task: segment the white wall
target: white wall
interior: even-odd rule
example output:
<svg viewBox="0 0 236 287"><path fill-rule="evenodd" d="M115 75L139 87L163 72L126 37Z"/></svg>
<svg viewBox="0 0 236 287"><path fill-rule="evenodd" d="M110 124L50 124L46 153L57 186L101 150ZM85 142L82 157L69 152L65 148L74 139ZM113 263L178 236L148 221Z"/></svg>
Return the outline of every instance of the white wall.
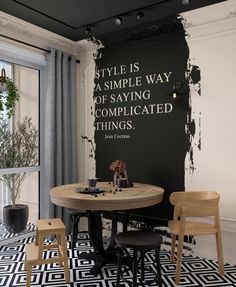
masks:
<svg viewBox="0 0 236 287"><path fill-rule="evenodd" d="M189 172L188 167L188 155L186 159L186 169L185 186L186 190L214 190L220 193L221 197L220 204L220 211L223 234L223 242L226 261L236 263L236 253L235 249L236 235L236 183L235 179L236 171L236 134L235 130L236 116L236 93L235 76L236 58L235 54L236 48L236 1L227 1L222 3L183 14L183 16L186 21L187 40L190 52L190 62L200 67L201 75L201 97L193 92L191 96L192 104L192 116L196 121L200 133L201 141L201 151L197 147L197 143L199 139L199 135L197 132L193 141L194 157L194 165L195 169L193 173ZM207 238L203 239L199 237L196 248L196 253L201 256L206 256L215 258L215 246L213 243L214 238Z"/></svg>

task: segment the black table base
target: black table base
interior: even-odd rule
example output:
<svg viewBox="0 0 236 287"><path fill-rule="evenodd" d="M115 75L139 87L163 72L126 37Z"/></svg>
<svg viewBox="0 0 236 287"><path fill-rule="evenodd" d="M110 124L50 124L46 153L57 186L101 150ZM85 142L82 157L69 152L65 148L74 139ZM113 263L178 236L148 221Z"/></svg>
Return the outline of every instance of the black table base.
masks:
<svg viewBox="0 0 236 287"><path fill-rule="evenodd" d="M117 233L118 212L113 210L112 215L112 226L111 235L108 247L105 250L103 241L102 230L103 230L102 225L102 212L98 211L88 211L88 228L90 240L94 250L93 252L85 253L87 252L80 253L78 256L79 259L86 259L93 260L95 264L90 271L90 274L97 275L101 270L101 269L105 264L117 262L118 258L118 249L115 244L115 237ZM127 223L128 213L126 213L124 217L124 221L123 230L127 230Z"/></svg>

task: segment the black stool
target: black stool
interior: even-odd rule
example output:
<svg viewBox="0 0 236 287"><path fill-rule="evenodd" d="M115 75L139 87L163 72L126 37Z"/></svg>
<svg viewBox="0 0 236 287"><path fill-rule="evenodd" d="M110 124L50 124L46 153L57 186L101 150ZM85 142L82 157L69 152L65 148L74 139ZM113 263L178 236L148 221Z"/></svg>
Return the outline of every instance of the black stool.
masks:
<svg viewBox="0 0 236 287"><path fill-rule="evenodd" d="M81 217L87 217L87 212L83 210L75 209L69 209L69 214L72 221L72 228L71 243L71 247L73 255L74 255L74 248L75 248L78 237L78 233L79 233L78 227L80 220Z"/></svg>
<svg viewBox="0 0 236 287"><path fill-rule="evenodd" d="M120 283L120 278L123 272L121 271L122 264L125 258L129 258L127 264L132 269L133 277L133 287L137 287L138 285L137 281L139 265L140 262L141 276L141 284L143 287L145 283L145 267L144 260L146 251L155 250L156 269L157 269L154 280L150 281L146 281L146 283L152 284L154 282L158 282L158 285L154 286L162 286L161 269L159 253L162 242L163 242L161 234L151 231L126 231L128 232L123 232L117 235L115 239L117 245L120 249L118 260L118 265L116 286L119 287ZM133 252L133 256L131 256L130 252L126 249L130 248ZM128 280L124 280L129 282L129 286L131 282ZM124 258L125 254L127 256Z"/></svg>

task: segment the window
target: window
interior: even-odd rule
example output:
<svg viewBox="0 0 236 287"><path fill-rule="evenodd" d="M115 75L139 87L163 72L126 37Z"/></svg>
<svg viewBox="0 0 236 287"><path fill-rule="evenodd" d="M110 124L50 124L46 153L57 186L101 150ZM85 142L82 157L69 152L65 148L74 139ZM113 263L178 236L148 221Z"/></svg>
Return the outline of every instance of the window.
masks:
<svg viewBox="0 0 236 287"><path fill-rule="evenodd" d="M20 99L17 103L15 113L12 118L8 119L6 111L1 114L9 123L9 130L13 133L18 123L23 121L26 116L31 118L32 123L39 133L39 101L40 71L37 69L3 61L0 61L0 69L4 68L6 71L6 75L13 80L15 85L19 91ZM38 218L38 210L39 176L40 164L36 166L11 166L1 167L0 172L2 174L22 173L23 172L27 173L26 177L20 187L20 191L16 202L26 204L29 206L29 222L34 222L34 220ZM9 191L6 186L0 181L0 220L2 220L2 211L4 206L11 204L11 200ZM39 150L37 152L39 156Z"/></svg>
<svg viewBox="0 0 236 287"><path fill-rule="evenodd" d="M4 69L6 73L6 76L11 79L12 79L12 65L8 63L1 61L0 62L0 69L1 73L3 68ZM6 119L7 119L7 115L6 110L0 115L3 117ZM0 76L2 76L2 72L1 74Z"/></svg>

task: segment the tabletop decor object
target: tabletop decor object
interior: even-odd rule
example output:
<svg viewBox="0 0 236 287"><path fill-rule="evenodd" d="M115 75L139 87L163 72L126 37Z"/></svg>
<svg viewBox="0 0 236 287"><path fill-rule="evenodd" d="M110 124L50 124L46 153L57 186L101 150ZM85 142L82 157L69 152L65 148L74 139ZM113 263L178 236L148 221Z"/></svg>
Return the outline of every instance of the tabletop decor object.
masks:
<svg viewBox="0 0 236 287"><path fill-rule="evenodd" d="M94 178L90 177L88 179L88 187L96 187L97 179L98 178Z"/></svg>
<svg viewBox="0 0 236 287"><path fill-rule="evenodd" d="M127 165L124 161L120 160L113 161L110 165L109 169L114 172L113 177L113 184L116 186L126 188L124 187L128 187L127 167Z"/></svg>

